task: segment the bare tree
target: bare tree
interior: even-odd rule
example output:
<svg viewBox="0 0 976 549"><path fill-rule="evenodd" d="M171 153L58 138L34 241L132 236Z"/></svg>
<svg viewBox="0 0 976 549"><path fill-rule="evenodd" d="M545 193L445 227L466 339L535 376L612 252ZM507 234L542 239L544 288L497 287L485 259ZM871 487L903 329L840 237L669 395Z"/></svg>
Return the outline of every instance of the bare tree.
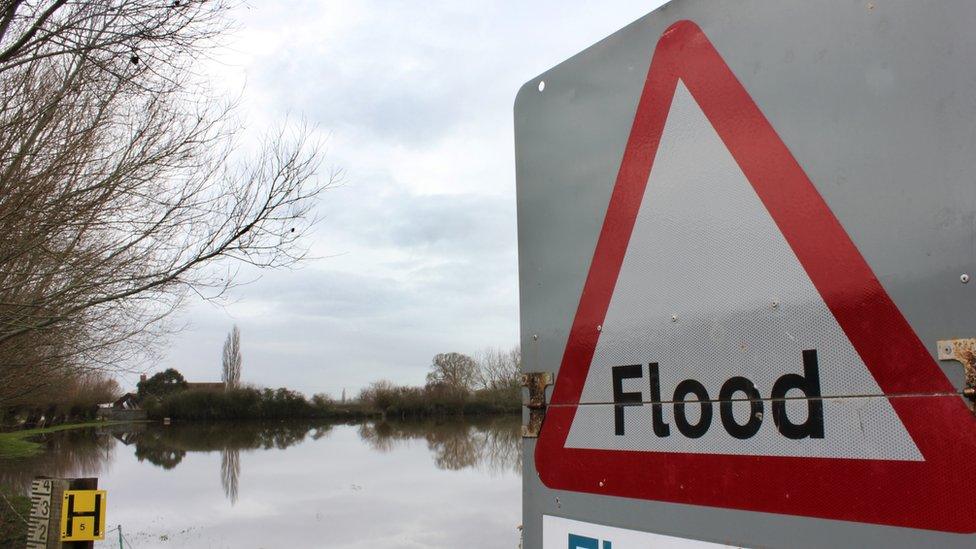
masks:
<svg viewBox="0 0 976 549"><path fill-rule="evenodd" d="M520 347L517 345L507 351L500 348L488 348L482 351L478 358L479 383L483 389L498 390L515 388L517 391L520 386L521 360Z"/></svg>
<svg viewBox="0 0 976 549"><path fill-rule="evenodd" d="M242 361L242 357L240 345L240 331L235 324L228 335L223 347L222 358L222 379L227 389L231 389L238 388L240 384Z"/></svg>
<svg viewBox="0 0 976 549"><path fill-rule="evenodd" d="M375 409L385 413L389 407L393 405L396 400L401 393L401 387L388 380L380 380L371 383L369 386L361 390L358 398L360 402L367 403Z"/></svg>
<svg viewBox="0 0 976 549"><path fill-rule="evenodd" d="M126 0L81 2L62 0L0 0L0 235L0 402L44 389L66 371L112 369L143 356L166 330L165 318L191 294L218 300L233 284L240 263L265 267L289 266L305 256L302 236L316 219L310 214L314 198L335 180L319 181L320 149L308 128L282 129L269 133L260 144L246 148L232 102L224 101L195 70L228 26L227 4L219 0Z"/></svg>
<svg viewBox="0 0 976 549"><path fill-rule="evenodd" d="M470 357L460 353L453 352L437 354L433 358L431 369L426 378L428 386L441 385L450 389L466 393L474 389L478 381L478 370L477 363Z"/></svg>

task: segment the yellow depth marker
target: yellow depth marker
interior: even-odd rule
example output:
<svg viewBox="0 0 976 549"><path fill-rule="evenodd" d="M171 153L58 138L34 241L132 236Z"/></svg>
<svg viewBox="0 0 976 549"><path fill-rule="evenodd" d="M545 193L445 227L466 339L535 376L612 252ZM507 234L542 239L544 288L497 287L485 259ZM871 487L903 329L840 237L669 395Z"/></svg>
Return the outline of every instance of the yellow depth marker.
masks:
<svg viewBox="0 0 976 549"><path fill-rule="evenodd" d="M63 494L61 510L61 541L88 541L103 540L105 536L105 525L107 492L103 490L65 490Z"/></svg>

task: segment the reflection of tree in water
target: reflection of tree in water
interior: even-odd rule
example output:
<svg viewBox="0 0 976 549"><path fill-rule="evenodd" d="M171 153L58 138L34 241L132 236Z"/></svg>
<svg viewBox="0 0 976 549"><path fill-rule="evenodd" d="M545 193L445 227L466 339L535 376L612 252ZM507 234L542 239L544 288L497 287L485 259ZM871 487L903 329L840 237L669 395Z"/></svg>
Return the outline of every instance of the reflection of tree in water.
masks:
<svg viewBox="0 0 976 549"><path fill-rule="evenodd" d="M362 423L359 428L359 434L362 440L372 449L382 453L388 453L398 446L402 442L420 436L415 434L404 434L395 429L393 424L383 421L382 422Z"/></svg>
<svg viewBox="0 0 976 549"><path fill-rule="evenodd" d="M176 467L189 452L221 452L221 484L228 499L234 504L238 500L241 469L240 450L284 449L302 442L308 435L315 441L328 435L332 428L332 424L297 423L237 423L233 424L219 423L202 423L180 424L168 426L150 425L140 432L126 434L126 444L136 444L135 454L139 461L143 460L168 470Z"/></svg>
<svg viewBox="0 0 976 549"><path fill-rule="evenodd" d="M157 447L145 445L141 445L136 448L135 454L140 462L146 460L153 464L161 467L166 470L174 469L182 460L186 456L186 451L164 447Z"/></svg>
<svg viewBox="0 0 976 549"><path fill-rule="evenodd" d="M237 501L238 497L238 487L240 472L240 450L231 448L221 450L221 483L226 496L234 505Z"/></svg>
<svg viewBox="0 0 976 549"><path fill-rule="evenodd" d="M8 488L21 495L28 495L30 488L30 484L34 477L40 475L69 478L74 477L98 477L106 463L111 462L116 441L111 437L110 428L92 428L63 431L40 436L32 439L44 443L45 450L37 456L14 460L3 460L0 469L0 485Z"/></svg>
<svg viewBox="0 0 976 549"><path fill-rule="evenodd" d="M479 434L480 442L482 467L493 473L498 474L508 471L513 471L520 475L522 468L522 452L521 419L518 415L494 424L494 428L484 430Z"/></svg>
<svg viewBox="0 0 976 549"><path fill-rule="evenodd" d="M186 450L174 447L162 439L162 432L152 429L136 433L127 433L124 439L119 439L128 445L135 444L135 456L141 462L145 460L166 470L171 470L181 463L186 454Z"/></svg>
<svg viewBox="0 0 976 549"><path fill-rule="evenodd" d="M151 425L136 437L134 442L137 448L136 454L153 463L162 466L169 461L157 462L154 456L179 455L174 465L178 463L187 452L207 452L229 450L284 449L304 441L307 435L316 440L328 434L333 426L319 424L311 425L303 423L249 424L194 423L168 426Z"/></svg>
<svg viewBox="0 0 976 549"><path fill-rule="evenodd" d="M433 455L435 464L438 468L452 470L475 468L495 474L500 474L511 471L521 474L521 455L520 418L516 415L471 419L461 418L451 418L440 420L386 422L367 423L360 426L359 435L373 449L385 453L411 440L424 439Z"/></svg>
<svg viewBox="0 0 976 549"><path fill-rule="evenodd" d="M434 462L439 469L458 470L477 466L482 458L480 443L485 431L481 431L466 423L446 425L445 427L428 431L425 436L428 447L434 455Z"/></svg>

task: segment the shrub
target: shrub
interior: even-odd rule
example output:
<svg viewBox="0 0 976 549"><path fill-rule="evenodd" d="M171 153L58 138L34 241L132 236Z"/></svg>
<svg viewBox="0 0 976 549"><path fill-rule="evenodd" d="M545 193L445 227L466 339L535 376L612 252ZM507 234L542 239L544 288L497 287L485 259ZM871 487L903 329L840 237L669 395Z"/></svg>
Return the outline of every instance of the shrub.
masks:
<svg viewBox="0 0 976 549"><path fill-rule="evenodd" d="M398 386L388 381L373 382L359 397L363 403L385 415L397 417L419 417L453 415L474 415L504 413L518 413L521 408L521 396L520 389L506 386L495 389L483 389L472 392L436 382L423 387Z"/></svg>
<svg viewBox="0 0 976 549"><path fill-rule="evenodd" d="M337 412L334 402L325 395L316 395L309 401L302 394L285 388L271 389L258 389L251 387L223 390L197 390L172 393L155 403L149 403L146 408L149 417L157 419L165 417L186 420L271 419L316 418L333 417Z"/></svg>

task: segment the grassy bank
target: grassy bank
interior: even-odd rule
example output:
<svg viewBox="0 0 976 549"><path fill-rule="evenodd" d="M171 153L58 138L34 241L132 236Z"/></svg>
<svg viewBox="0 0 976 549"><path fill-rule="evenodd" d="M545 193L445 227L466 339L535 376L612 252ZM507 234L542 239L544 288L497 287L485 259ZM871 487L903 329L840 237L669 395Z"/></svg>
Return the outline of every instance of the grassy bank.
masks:
<svg viewBox="0 0 976 549"><path fill-rule="evenodd" d="M43 449L43 444L29 439L38 436L67 430L112 425L128 423L120 421L95 421L91 422L64 424L50 427L0 433L0 459L14 459L30 457L40 453Z"/></svg>

